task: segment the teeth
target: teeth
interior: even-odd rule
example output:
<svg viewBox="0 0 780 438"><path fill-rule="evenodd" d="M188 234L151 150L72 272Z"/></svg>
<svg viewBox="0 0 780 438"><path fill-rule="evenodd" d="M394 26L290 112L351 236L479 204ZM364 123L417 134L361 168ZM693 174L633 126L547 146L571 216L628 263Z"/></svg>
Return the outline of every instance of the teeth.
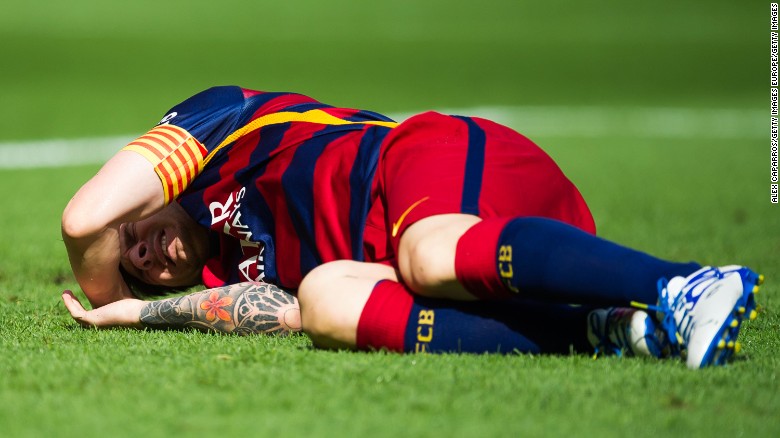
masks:
<svg viewBox="0 0 780 438"><path fill-rule="evenodd" d="M161 238L162 252L163 250L164 258L167 260L169 257L167 235L163 233L163 234Z"/></svg>

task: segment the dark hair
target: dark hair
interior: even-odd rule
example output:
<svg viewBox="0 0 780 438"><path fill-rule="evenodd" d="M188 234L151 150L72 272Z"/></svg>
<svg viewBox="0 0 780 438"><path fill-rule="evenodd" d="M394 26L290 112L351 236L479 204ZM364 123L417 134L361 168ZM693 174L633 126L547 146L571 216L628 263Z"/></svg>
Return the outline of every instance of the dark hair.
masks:
<svg viewBox="0 0 780 438"><path fill-rule="evenodd" d="M128 272L120 265L119 270L125 282L129 287L132 294L137 298L142 299L148 297L164 296L170 293L187 291L186 290L193 285L176 287L149 284L142 281Z"/></svg>

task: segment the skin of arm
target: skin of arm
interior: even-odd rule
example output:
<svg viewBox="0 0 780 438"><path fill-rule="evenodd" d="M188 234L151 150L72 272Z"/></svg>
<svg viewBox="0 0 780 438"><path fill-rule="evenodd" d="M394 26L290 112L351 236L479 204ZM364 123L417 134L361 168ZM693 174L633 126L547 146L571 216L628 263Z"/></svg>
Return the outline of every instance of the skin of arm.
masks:
<svg viewBox="0 0 780 438"><path fill-rule="evenodd" d="M69 290L63 293L63 299L72 317L82 326L102 328L117 327L147 328L164 330L193 328L201 331L243 335L266 334L282 335L301 330L300 310L297 298L288 292L274 285L263 283L245 282L172 298L155 301L145 301L133 299L126 299L89 311L85 310Z"/></svg>
<svg viewBox="0 0 780 438"><path fill-rule="evenodd" d="M120 256L118 228L121 223L140 220L164 208L164 194L160 181L151 164L145 158L133 152L121 151L109 160L96 175L80 188L65 208L62 218L62 235L75 277L93 307L98 307L132 296L119 271L119 260Z"/></svg>

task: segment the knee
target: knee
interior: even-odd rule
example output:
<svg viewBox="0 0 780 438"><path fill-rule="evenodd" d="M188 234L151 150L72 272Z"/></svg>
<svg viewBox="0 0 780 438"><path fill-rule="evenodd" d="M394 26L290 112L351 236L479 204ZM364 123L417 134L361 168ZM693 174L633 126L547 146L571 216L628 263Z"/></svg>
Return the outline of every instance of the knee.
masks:
<svg viewBox="0 0 780 438"><path fill-rule="evenodd" d="M454 258L448 255L443 249L443 243L439 235L432 233L406 242L406 246L402 243L399 249L399 270L406 285L415 292L424 294L440 287L447 283L454 275Z"/></svg>
<svg viewBox="0 0 780 438"><path fill-rule="evenodd" d="M307 274L302 281L298 290L298 297L301 310L301 317L302 329L312 340L315 346L321 346L327 342L334 324L338 319L337 308L328 297L333 295L328 293L328 289L338 282L339 277L343 276L344 270L341 261L335 261L318 266Z"/></svg>
<svg viewBox="0 0 780 438"><path fill-rule="evenodd" d="M413 224L405 231L400 240L398 254L399 271L404 282L410 289L419 294L432 297L453 298L461 299L467 297L462 292L457 280L455 270L455 257L458 240L469 228L480 221L478 217L465 214L448 214L428 217Z"/></svg>
<svg viewBox="0 0 780 438"><path fill-rule="evenodd" d="M422 232L404 234L399 245L398 258L399 270L404 281L409 288L419 294L436 297L439 293L450 289L457 280L455 274L455 255L459 234L453 234L451 230L446 228L430 228Z"/></svg>
<svg viewBox="0 0 780 438"><path fill-rule="evenodd" d="M356 348L356 332L362 310L376 282L382 279L395 279L394 272L389 266L381 266L346 260L328 262L316 268L306 275L299 288L298 295L301 311L302 330L309 336L316 347L333 349Z"/></svg>

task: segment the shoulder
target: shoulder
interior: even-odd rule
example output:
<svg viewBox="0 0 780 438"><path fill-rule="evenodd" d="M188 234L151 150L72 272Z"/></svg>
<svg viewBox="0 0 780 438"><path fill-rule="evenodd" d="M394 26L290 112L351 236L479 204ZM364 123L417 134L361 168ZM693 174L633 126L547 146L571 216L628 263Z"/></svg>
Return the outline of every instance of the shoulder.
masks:
<svg viewBox="0 0 780 438"><path fill-rule="evenodd" d="M233 85L229 86L216 86L199 92L170 109L158 124L171 124L186 130L204 144L225 137L251 120L260 116L278 112L287 111L299 106L309 104L322 105L314 99L299 93L259 91Z"/></svg>
<svg viewBox="0 0 780 438"><path fill-rule="evenodd" d="M244 104L244 97L241 88L236 86L218 86L202 91L188 98L170 109L164 117L160 120L159 124L174 124L186 129L196 124L202 124L204 118L214 119L240 111Z"/></svg>

